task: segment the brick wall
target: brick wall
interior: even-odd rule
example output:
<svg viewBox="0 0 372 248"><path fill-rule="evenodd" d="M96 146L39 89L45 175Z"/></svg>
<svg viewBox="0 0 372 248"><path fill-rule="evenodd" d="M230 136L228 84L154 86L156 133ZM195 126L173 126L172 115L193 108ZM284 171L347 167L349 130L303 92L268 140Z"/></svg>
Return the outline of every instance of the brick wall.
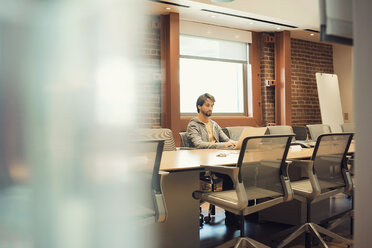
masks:
<svg viewBox="0 0 372 248"><path fill-rule="evenodd" d="M291 76L292 84L292 124L304 124L321 123L321 119L317 88L315 73L319 72L328 73L333 73L333 50L331 45L295 39L291 39L291 68L292 72Z"/></svg>
<svg viewBox="0 0 372 248"><path fill-rule="evenodd" d="M160 39L160 16L148 16L145 23L146 24L143 35L144 41L142 52L143 58L138 66L140 67L139 80L142 84L139 90L139 104L138 108L139 114L139 124L143 127L152 127L161 125L161 62Z"/></svg>
<svg viewBox="0 0 372 248"><path fill-rule="evenodd" d="M320 43L296 39L291 39L291 53L292 107L292 125L299 125L321 123L321 119L315 73L319 72L328 73L333 73L333 51L331 45ZM268 123L275 122L275 108L274 87L265 87L265 80L275 79L275 72L274 43L264 43L264 36L273 36L273 33L261 33L261 40L260 57L262 106L263 126Z"/></svg>
<svg viewBox="0 0 372 248"><path fill-rule="evenodd" d="M260 37L260 42L261 44L260 49L260 63L261 85L261 95L262 117L262 122L264 126L268 123L272 123L275 122L275 117L274 113L275 107L275 87L265 87L265 80L271 80L275 79L275 72L274 49L274 43L268 43L264 42L265 36L273 36L273 34L263 33Z"/></svg>

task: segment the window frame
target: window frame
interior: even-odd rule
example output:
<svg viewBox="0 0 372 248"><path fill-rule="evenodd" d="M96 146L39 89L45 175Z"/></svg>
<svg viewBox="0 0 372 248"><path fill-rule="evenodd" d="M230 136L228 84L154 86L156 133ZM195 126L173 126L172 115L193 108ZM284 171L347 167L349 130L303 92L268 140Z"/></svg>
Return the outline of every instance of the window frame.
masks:
<svg viewBox="0 0 372 248"><path fill-rule="evenodd" d="M178 147L180 144L180 139L178 133L181 131L185 131L190 120L198 115L196 111L194 117L180 117L180 102L179 79L179 14L177 13L171 13L168 15L161 16L161 82L162 86L161 89L162 94L161 107L161 126L172 129L175 140ZM251 66L252 78L252 114L249 116L212 116L212 119L216 121L221 127L232 126L262 126L261 89L260 64L260 37L258 32L251 32L252 37L249 50L249 61Z"/></svg>
<svg viewBox="0 0 372 248"><path fill-rule="evenodd" d="M251 59L250 52L251 43L245 42L240 42L245 44L247 53L247 61L240 60L226 59L215 58L199 56L183 55L179 54L179 59L184 58L189 59L193 59L211 61L226 62L233 63L237 63L242 65L243 81L243 105L244 105L242 113L236 112L231 113L223 112L218 112L220 113L213 112L213 116L235 116L240 117L249 116L249 90L253 91L253 84L251 89L248 88L248 82L249 76L251 76L252 81L252 75L247 75L249 74L248 65L251 65L250 60ZM180 114L181 118L186 117L195 116L195 112L181 112L180 108ZM193 35L186 35L189 36L204 38L205 37ZM181 91L180 93L180 102L181 100ZM215 38L216 41L220 39ZM181 77L180 79L180 86L181 84ZM207 39L213 39L212 37ZM253 100L252 103L253 106Z"/></svg>
<svg viewBox="0 0 372 248"><path fill-rule="evenodd" d="M249 65L251 66L252 84L252 114L246 113L246 115L236 116L238 115L233 116L212 114L211 118L218 123L221 127L232 126L262 126L261 89L260 64L260 44L259 33L252 32L252 42L249 46ZM191 119L197 116L197 112L191 116L184 116L179 112L180 117L179 124L180 130L186 130L188 124ZM248 63L246 66L246 70L248 70ZM247 97L244 101L248 101Z"/></svg>

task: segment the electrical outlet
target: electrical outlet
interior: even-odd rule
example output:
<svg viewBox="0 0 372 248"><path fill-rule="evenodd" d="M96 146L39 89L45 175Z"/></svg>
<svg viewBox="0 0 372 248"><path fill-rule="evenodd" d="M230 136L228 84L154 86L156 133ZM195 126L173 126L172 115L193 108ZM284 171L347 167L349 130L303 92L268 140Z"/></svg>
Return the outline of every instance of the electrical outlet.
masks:
<svg viewBox="0 0 372 248"><path fill-rule="evenodd" d="M344 113L344 120L348 120L349 118L348 117L348 113Z"/></svg>
<svg viewBox="0 0 372 248"><path fill-rule="evenodd" d="M266 87L269 87L277 85L275 84L275 80L265 80L265 83Z"/></svg>

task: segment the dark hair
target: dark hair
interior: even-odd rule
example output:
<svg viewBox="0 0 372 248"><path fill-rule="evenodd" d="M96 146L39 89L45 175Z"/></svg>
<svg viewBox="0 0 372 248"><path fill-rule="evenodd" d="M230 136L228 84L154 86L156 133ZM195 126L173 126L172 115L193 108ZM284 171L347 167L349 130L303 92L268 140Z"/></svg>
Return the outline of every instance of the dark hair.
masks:
<svg viewBox="0 0 372 248"><path fill-rule="evenodd" d="M198 114L200 111L199 109L198 106L202 106L207 99L210 99L213 103L215 102L215 98L210 94L208 93L206 93L198 97L196 104Z"/></svg>

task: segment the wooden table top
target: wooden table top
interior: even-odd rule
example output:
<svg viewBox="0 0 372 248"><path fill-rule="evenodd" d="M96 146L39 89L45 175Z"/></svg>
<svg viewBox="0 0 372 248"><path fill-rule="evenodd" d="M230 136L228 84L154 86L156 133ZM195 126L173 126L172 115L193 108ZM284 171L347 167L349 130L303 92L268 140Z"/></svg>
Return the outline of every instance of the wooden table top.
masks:
<svg viewBox="0 0 372 248"><path fill-rule="evenodd" d="M200 169L200 165L210 165L219 166L224 165L231 166L236 164L238 160L239 154L239 150L230 150L208 149L198 149L196 150L188 150L166 151L163 152L161 163L160 170L165 171L174 171L196 169ZM310 158L313 152L313 148L303 148L297 152L290 148L287 158L290 159L306 159ZM353 142L350 147L349 152L352 153L356 150Z"/></svg>

